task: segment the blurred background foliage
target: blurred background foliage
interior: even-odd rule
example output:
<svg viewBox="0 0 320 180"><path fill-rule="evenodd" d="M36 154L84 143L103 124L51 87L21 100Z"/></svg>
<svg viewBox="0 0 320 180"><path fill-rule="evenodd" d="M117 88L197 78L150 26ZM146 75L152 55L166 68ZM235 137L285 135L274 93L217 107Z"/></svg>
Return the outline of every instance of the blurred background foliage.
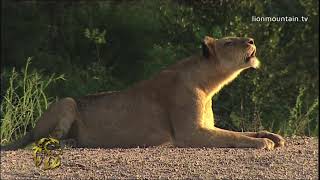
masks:
<svg viewBox="0 0 320 180"><path fill-rule="evenodd" d="M259 71L248 70L213 98L216 123L219 127L242 131L254 131L264 129L285 135L302 135L317 136L319 131L318 105L319 81L319 43L319 2L315 0L284 0L280 1L270 0L198 0L135 0L63 2L17 1L3 0L2 5L2 34L1 79L1 96L5 97L9 87L12 68L16 69L14 81L23 81L23 71L29 57L33 59L28 68L44 77L50 77L54 74L63 75L63 79L50 84L44 91L48 97L59 98L69 96L76 97L101 91L122 90L142 79L147 79L164 68L180 59L200 52L200 43L205 34L218 38L226 36L246 36L254 38L258 49L258 56L262 63L262 67ZM303 16L308 18L308 22L253 22L252 16L260 17L273 16ZM1 123L8 110L2 109ZM2 100L1 107L7 102ZM21 70L21 76L16 75Z"/></svg>

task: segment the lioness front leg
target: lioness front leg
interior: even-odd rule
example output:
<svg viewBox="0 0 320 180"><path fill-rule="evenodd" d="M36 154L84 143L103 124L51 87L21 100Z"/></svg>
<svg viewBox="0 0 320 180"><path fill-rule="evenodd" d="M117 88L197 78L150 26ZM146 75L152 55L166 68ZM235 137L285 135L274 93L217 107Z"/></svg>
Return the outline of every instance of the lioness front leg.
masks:
<svg viewBox="0 0 320 180"><path fill-rule="evenodd" d="M256 148L260 149L264 148L270 150L274 149L275 145L275 143L271 140L267 138L256 138L243 135L239 134L235 132L227 132L214 129L199 128L195 130L194 130L190 136L188 135L184 137L183 138L179 137L175 139L176 145L182 147L208 147L231 148Z"/></svg>
<svg viewBox="0 0 320 180"><path fill-rule="evenodd" d="M234 132L241 135L249 136L247 137L260 138L267 138L271 140L275 143L275 147L283 147L285 145L285 141L283 137L277 134L266 131L261 131L257 132ZM215 129L220 131L227 132L233 132L235 131L231 131L223 129L222 129L215 127Z"/></svg>
<svg viewBox="0 0 320 180"><path fill-rule="evenodd" d="M271 133L267 131L261 131L259 132L235 132L235 133L242 135L251 137L256 138L267 138L271 140L275 143L275 147L280 147L284 146L285 142L284 138L277 134ZM205 112L204 115L205 120L203 122L205 123L203 123L205 127L209 127L209 129L214 129L218 131L225 132L234 132L229 130L221 129L217 127L214 127L214 120L212 108L212 102L211 100L206 103L206 104L204 112Z"/></svg>
<svg viewBox="0 0 320 180"><path fill-rule="evenodd" d="M173 132L174 142L176 146L181 147L217 147L226 148L230 147L239 148L265 148L271 150L274 148L275 144L273 141L267 138L256 138L243 135L236 132L220 130L221 129L209 128L203 127L202 123L201 123L204 117L203 115L204 109L200 101L197 101L195 97L192 102L178 104L171 108L170 120L173 127Z"/></svg>

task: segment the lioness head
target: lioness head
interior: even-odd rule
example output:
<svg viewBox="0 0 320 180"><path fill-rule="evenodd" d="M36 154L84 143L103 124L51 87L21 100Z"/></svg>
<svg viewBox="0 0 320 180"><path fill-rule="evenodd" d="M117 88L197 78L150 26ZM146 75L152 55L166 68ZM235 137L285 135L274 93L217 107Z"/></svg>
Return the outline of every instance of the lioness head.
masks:
<svg viewBox="0 0 320 180"><path fill-rule="evenodd" d="M252 67L254 68L258 68L260 64L259 60L256 57L256 47L252 38L232 37L227 37L220 39L215 39L211 37L206 36L203 41L202 47L203 55L207 58L217 62L221 66L225 69L235 70L238 69L244 69Z"/></svg>

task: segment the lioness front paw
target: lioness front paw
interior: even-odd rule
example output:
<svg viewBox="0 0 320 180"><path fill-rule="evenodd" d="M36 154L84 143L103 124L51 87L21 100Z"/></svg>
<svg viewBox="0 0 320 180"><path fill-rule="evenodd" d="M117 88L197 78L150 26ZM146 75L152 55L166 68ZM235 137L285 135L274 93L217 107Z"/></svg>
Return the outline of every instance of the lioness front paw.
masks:
<svg viewBox="0 0 320 180"><path fill-rule="evenodd" d="M283 147L285 145L285 141L283 137L277 134L271 133L267 131L259 131L257 137L260 138L267 138L271 140L275 143L275 147Z"/></svg>
<svg viewBox="0 0 320 180"><path fill-rule="evenodd" d="M258 146L259 149L262 149L273 150L275 146L275 143L271 140L267 138L263 138L259 139L259 141L260 142Z"/></svg>

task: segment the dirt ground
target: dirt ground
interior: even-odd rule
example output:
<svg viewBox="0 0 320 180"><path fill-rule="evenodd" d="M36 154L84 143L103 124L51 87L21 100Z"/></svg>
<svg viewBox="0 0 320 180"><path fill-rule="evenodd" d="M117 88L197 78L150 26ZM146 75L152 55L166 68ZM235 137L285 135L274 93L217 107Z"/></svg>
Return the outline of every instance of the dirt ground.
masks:
<svg viewBox="0 0 320 180"><path fill-rule="evenodd" d="M318 138L302 137L287 138L287 146L283 148L279 148L272 151L251 149L204 148L175 148L168 145L159 147L145 148L121 149L92 149L68 148L63 151L61 167L53 170L43 170L35 166L32 157L32 150L24 150L1 152L1 179L108 179L318 179Z"/></svg>

